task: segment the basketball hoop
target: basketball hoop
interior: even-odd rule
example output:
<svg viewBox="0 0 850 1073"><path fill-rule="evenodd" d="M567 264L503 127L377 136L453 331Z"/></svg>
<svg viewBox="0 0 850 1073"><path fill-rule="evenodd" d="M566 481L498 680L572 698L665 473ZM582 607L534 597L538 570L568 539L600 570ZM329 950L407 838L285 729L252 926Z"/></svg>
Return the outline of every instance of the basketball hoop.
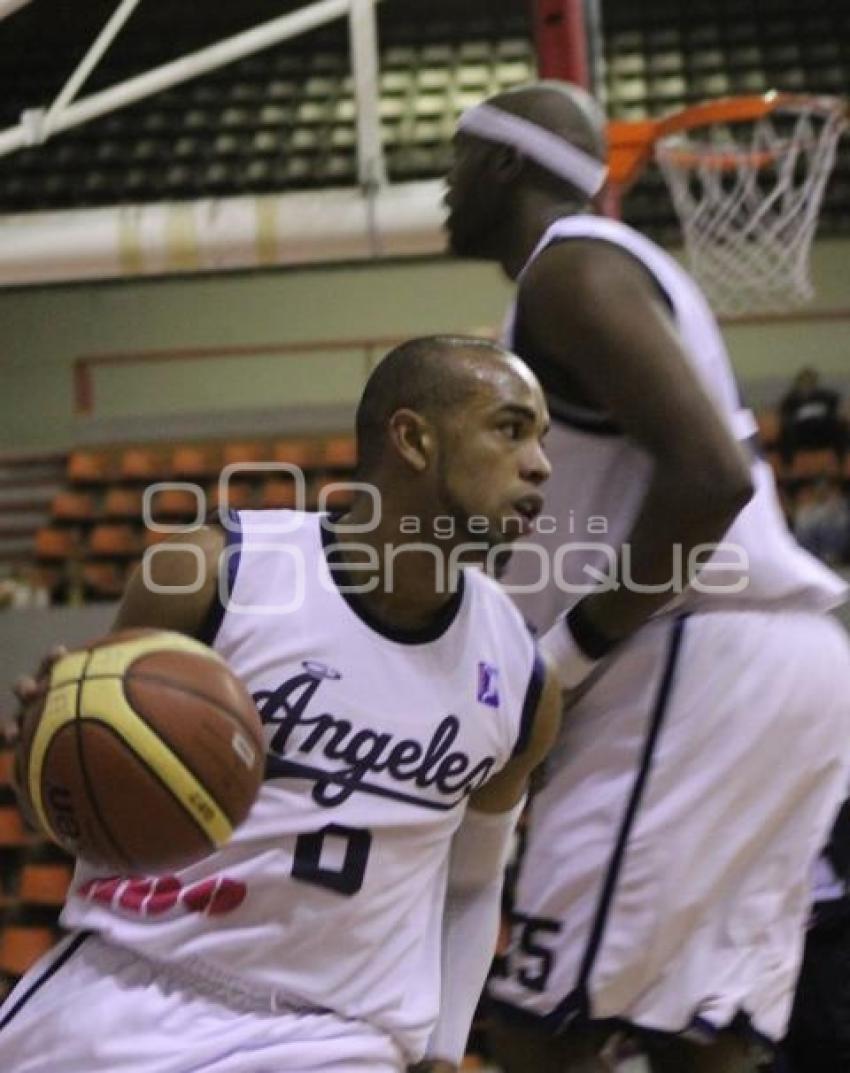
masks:
<svg viewBox="0 0 850 1073"><path fill-rule="evenodd" d="M847 124L847 104L838 98L771 93L763 97L746 97L716 101L689 108L658 123L654 156L663 172L682 226L691 269L717 312L725 314L783 309L809 300L813 293L809 270L811 246L826 183L834 163L837 140Z"/></svg>

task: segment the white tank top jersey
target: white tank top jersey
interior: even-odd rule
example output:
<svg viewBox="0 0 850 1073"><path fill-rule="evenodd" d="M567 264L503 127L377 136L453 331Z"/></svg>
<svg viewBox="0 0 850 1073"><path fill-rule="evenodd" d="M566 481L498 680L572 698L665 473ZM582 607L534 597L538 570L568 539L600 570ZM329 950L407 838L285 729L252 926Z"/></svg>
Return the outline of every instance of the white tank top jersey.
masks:
<svg viewBox="0 0 850 1073"><path fill-rule="evenodd" d="M756 423L752 413L741 406L728 355L716 319L698 286L671 256L636 231L617 221L589 215L576 215L557 220L542 237L519 277L519 285L532 262L551 244L574 239L596 239L622 248L646 268L666 298L685 350L702 385L733 434L751 455L755 494L723 538L730 549L717 552L701 575L701 592L690 590L667 609L702 611L778 607L826 611L847 599L844 582L800 547L789 532L781 512L771 469L755 450ZM513 586L529 586L529 596L518 595L517 602L536 627L546 628L558 613L596 585L588 569L595 568L609 577L611 564L607 547L620 548L631 529L651 477L651 460L644 450L620 434L608 415L572 405L557 388L558 370L525 349L515 303L507 315L504 344L526 360L542 381L553 421L547 448L555 468L546 488L546 514L557 520L557 532L535 538L551 553L568 542L572 545L553 568L557 582L530 592L539 575L539 562L516 546L505 580ZM732 546L743 549L744 559Z"/></svg>
<svg viewBox="0 0 850 1073"><path fill-rule="evenodd" d="M91 930L152 960L179 964L203 981L259 996L281 1006L329 1009L344 1017L361 1019L391 1034L410 1058L419 1057L437 1013L440 987L441 922L450 838L462 819L468 796L524 746L542 685L542 667L523 619L494 582L476 569L464 570L457 594L432 629L403 633L380 628L337 586L323 546L335 539L320 515L289 511L244 511L229 517L241 530L228 533L232 598L220 610L213 645L248 687L262 716L267 744L266 779L251 814L228 845L213 855L158 882L109 877L80 861L63 916L64 926Z"/></svg>

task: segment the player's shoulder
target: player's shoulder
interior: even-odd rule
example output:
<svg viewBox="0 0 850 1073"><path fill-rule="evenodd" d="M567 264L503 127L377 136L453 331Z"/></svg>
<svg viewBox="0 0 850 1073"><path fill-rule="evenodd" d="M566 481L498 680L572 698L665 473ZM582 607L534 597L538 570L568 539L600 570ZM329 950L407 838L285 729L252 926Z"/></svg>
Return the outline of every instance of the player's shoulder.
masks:
<svg viewBox="0 0 850 1073"><path fill-rule="evenodd" d="M332 528L325 524L330 516L319 512L288 508L260 508L227 512L218 522L226 532L228 544L250 542L260 545L267 546L267 550L273 550L281 545L305 544L319 549L322 543L333 542Z"/></svg>

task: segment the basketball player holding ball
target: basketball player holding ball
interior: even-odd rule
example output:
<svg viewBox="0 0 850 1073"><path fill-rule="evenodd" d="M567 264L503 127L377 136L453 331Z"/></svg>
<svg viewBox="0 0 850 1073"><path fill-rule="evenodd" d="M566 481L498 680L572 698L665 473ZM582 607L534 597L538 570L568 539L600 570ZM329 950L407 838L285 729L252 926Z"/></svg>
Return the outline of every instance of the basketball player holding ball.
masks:
<svg viewBox="0 0 850 1073"><path fill-rule="evenodd" d="M517 610L480 567L507 541L530 530L549 468L541 443L548 420L540 386L521 361L490 342L440 336L403 344L381 362L365 387L357 412L358 479L371 485L342 517L290 511L233 511L156 555L153 590L138 573L128 585L115 628L171 629L207 642L225 659L251 693L264 725L266 778L251 813L223 849L168 875L114 875L80 858L62 918L72 933L21 981L0 1010L0 1067L10 1073L397 1073L413 1063L440 1073L457 1067L494 946L503 866L530 770L540 761L556 733L561 699ZM198 556L208 567L196 586Z"/></svg>
<svg viewBox="0 0 850 1073"><path fill-rule="evenodd" d="M759 457L754 416L742 407L719 328L700 289L671 256L623 223L594 215L591 204L605 182L605 118L588 94L567 83L546 82L510 90L468 111L460 120L447 197L450 241L455 254L497 261L517 286L505 342L533 368L545 390L554 422L547 445L554 469L547 495L547 522L528 551L518 544L505 577L571 697L544 786L533 802L516 889L516 916L504 972L490 989L500 1020L495 1058L507 1073L598 1073L610 1069L611 1040L626 1030L650 1053L653 1073L751 1073L763 1047L782 1037L791 1006L809 898L809 873L846 789L850 744L850 658L845 630L826 613L847 599L846 584L796 545L782 519L769 466ZM550 584L531 588L540 560L560 565Z"/></svg>

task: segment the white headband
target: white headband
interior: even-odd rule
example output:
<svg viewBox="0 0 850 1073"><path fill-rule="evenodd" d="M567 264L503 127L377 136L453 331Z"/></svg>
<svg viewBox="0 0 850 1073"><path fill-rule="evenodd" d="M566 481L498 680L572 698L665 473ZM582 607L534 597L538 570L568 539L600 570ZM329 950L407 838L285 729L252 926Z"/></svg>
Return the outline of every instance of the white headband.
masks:
<svg viewBox="0 0 850 1073"><path fill-rule="evenodd" d="M514 147L550 172L563 178L589 197L595 196L604 185L608 169L604 164L570 143L530 121L501 110L484 102L469 109L462 114L458 122L458 131Z"/></svg>

